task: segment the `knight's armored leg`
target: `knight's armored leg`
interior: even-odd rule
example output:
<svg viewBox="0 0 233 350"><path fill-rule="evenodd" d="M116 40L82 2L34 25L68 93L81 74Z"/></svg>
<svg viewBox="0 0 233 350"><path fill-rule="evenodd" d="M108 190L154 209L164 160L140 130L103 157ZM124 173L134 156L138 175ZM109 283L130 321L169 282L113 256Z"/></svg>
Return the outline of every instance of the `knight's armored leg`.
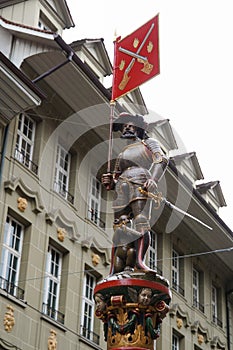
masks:
<svg viewBox="0 0 233 350"><path fill-rule="evenodd" d="M134 269L135 265L136 257L136 253L134 241L133 243L129 244L127 248L127 252L126 263L125 270L130 270Z"/></svg>
<svg viewBox="0 0 233 350"><path fill-rule="evenodd" d="M144 260L145 256L150 244L150 225L149 221L150 209L150 201L140 200L136 201L135 201L132 207L134 215L134 222L135 228L138 232L142 233L142 237L140 237L136 242L135 240L136 258L136 268L144 270L148 270L149 268L144 264Z"/></svg>
<svg viewBox="0 0 233 350"><path fill-rule="evenodd" d="M139 239L135 241L136 251L136 267L137 269L148 270L148 268L144 263L145 256L150 244L150 230L149 232L150 227L147 218L141 214L135 218L135 226L137 231L140 230L140 232L143 232L143 236L139 238Z"/></svg>
<svg viewBox="0 0 233 350"><path fill-rule="evenodd" d="M111 261L110 272L110 276L114 274L114 262L115 252L116 248L113 246L111 250Z"/></svg>
<svg viewBox="0 0 233 350"><path fill-rule="evenodd" d="M143 234L145 235L136 242L137 246L137 252L136 267L137 269L148 270L149 270L148 266L144 264L145 256L150 244L150 233L151 232L147 231Z"/></svg>
<svg viewBox="0 0 233 350"><path fill-rule="evenodd" d="M120 246L116 248L114 259L114 273L118 273L124 271L126 263L127 251L127 246Z"/></svg>
<svg viewBox="0 0 233 350"><path fill-rule="evenodd" d="M118 245L119 245L117 233L119 226L119 219L115 217L113 228L114 232L113 239L113 245L111 251L111 261L110 272L110 276L116 273L115 269L115 265L117 258L116 260L117 249Z"/></svg>
<svg viewBox="0 0 233 350"><path fill-rule="evenodd" d="M110 275L121 272L125 269L127 263L131 264L132 256L132 252L131 255L128 251L128 246L129 238L127 238L127 233L124 228L128 225L130 224L130 220L128 219L127 215L124 214L119 217L119 219L115 219L113 228L114 228L113 244L111 262Z"/></svg>

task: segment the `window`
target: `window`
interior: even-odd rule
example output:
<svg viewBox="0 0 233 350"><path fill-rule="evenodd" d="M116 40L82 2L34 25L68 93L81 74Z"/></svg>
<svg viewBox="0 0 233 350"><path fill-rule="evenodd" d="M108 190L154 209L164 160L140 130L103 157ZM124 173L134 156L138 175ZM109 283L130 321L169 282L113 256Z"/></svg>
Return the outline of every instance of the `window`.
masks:
<svg viewBox="0 0 233 350"><path fill-rule="evenodd" d="M179 333L175 330L173 330L172 337L172 350L183 350L185 349L184 336Z"/></svg>
<svg viewBox="0 0 233 350"><path fill-rule="evenodd" d="M81 334L86 338L96 343L97 344L99 344L99 336L93 332L94 326L94 300L93 296L94 288L96 284L96 278L92 275L86 272L85 275L84 279L83 292L83 301L82 305L83 307L82 311L81 328Z"/></svg>
<svg viewBox="0 0 233 350"><path fill-rule="evenodd" d="M193 269L193 304L196 308L198 306L199 300L199 272L195 269Z"/></svg>
<svg viewBox="0 0 233 350"><path fill-rule="evenodd" d="M95 176L91 175L90 183L89 204L88 215L89 219L102 228L105 228L105 223L101 220L100 216L101 204L101 185L99 181Z"/></svg>
<svg viewBox="0 0 233 350"><path fill-rule="evenodd" d="M201 294L201 273L197 269L193 268L193 306L197 308L201 311L204 312L204 307L201 303L201 297L203 300L203 296Z"/></svg>
<svg viewBox="0 0 233 350"><path fill-rule="evenodd" d="M57 29L54 25L41 10L40 13L40 14L38 22L38 27L42 30L44 30L56 32L57 30Z"/></svg>
<svg viewBox="0 0 233 350"><path fill-rule="evenodd" d="M43 312L48 316L61 323L64 323L64 315L58 311L59 302L60 286L61 279L62 259L62 254L52 246L49 246L48 251L46 264L45 279L44 293Z"/></svg>
<svg viewBox="0 0 233 350"><path fill-rule="evenodd" d="M201 350L201 348L194 344L194 350Z"/></svg>
<svg viewBox="0 0 233 350"><path fill-rule="evenodd" d="M173 334L172 337L172 350L180 350L179 341L179 337L177 335Z"/></svg>
<svg viewBox="0 0 233 350"><path fill-rule="evenodd" d="M216 287L212 286L212 321L215 323L217 323L217 318L218 314L217 309L217 291Z"/></svg>
<svg viewBox="0 0 233 350"><path fill-rule="evenodd" d="M212 299L211 297L212 303L211 301L212 309L212 321L219 326L222 327L222 322L220 319L221 314L220 305L221 305L220 300L220 292L213 284L212 287Z"/></svg>
<svg viewBox="0 0 233 350"><path fill-rule="evenodd" d="M176 291L184 296L184 290L181 286L182 278L182 264L179 253L175 250L173 248L172 255L172 286Z"/></svg>
<svg viewBox="0 0 233 350"><path fill-rule="evenodd" d="M23 299L24 295L24 291L17 285L19 278L20 266L22 253L22 249L24 234L24 227L18 222L8 215L7 217L4 230L4 237L2 253L0 272L0 288L6 291L19 299Z"/></svg>
<svg viewBox="0 0 233 350"><path fill-rule="evenodd" d="M54 186L54 190L67 200L73 204L73 196L68 192L69 186L70 164L71 166L71 154L65 150L62 146L58 144L57 147L56 160L55 171Z"/></svg>
<svg viewBox="0 0 233 350"><path fill-rule="evenodd" d="M38 166L32 162L35 134L36 124L28 115L21 113L18 120L18 126L16 143L15 154L15 158L20 162L26 166L28 168L37 174Z"/></svg>
<svg viewBox="0 0 233 350"><path fill-rule="evenodd" d="M172 287L177 291L178 291L179 285L179 255L174 249L172 252Z"/></svg>
<svg viewBox="0 0 233 350"><path fill-rule="evenodd" d="M162 274L162 272L160 271L158 271L157 262L157 235L154 231L150 231L151 239L149 249L149 255L148 253L149 259L149 268L150 268Z"/></svg>

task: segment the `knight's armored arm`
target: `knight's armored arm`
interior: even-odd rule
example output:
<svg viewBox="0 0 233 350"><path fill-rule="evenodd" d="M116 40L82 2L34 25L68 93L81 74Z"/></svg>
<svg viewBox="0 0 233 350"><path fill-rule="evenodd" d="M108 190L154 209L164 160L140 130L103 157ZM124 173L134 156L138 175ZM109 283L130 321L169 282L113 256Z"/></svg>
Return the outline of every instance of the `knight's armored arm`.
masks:
<svg viewBox="0 0 233 350"><path fill-rule="evenodd" d="M151 179L155 181L156 185L162 177L165 172L168 165L168 159L166 155L163 152L159 144L156 140L152 139L149 138L144 141L148 149L152 152L152 156L153 162L151 166Z"/></svg>
<svg viewBox="0 0 233 350"><path fill-rule="evenodd" d="M160 155L158 156L159 160L158 162L154 162L151 170L152 176L152 180L153 180L157 183L158 183L160 179L161 179L167 168L168 164L168 160L164 155Z"/></svg>
<svg viewBox="0 0 233 350"><path fill-rule="evenodd" d="M111 190L114 189L115 185L114 179L113 178L113 174L111 173L104 173L106 174L102 174L101 181L101 183L105 186L107 190Z"/></svg>
<svg viewBox="0 0 233 350"><path fill-rule="evenodd" d="M102 175L101 180L102 184L106 187L107 190L113 190L115 187L115 185L119 176L121 173L120 167L119 166L121 154L119 154L118 159L117 157L113 173L106 173Z"/></svg>
<svg viewBox="0 0 233 350"><path fill-rule="evenodd" d="M113 175L113 179L115 183L117 182L118 178L121 174L120 164L120 160L122 156L122 153L120 153L117 158L115 163Z"/></svg>

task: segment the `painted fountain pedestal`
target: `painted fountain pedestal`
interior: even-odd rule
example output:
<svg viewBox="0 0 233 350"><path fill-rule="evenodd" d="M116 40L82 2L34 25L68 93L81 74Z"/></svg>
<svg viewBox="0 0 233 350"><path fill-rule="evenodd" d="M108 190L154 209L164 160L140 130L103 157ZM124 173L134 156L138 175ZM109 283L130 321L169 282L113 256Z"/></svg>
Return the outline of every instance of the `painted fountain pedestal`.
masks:
<svg viewBox="0 0 233 350"><path fill-rule="evenodd" d="M138 270L133 272L123 272L110 276L98 283L95 289L94 294L96 309L95 313L96 317L102 320L104 328L104 336L108 350L133 350L154 349L154 341L160 336L160 327L163 319L169 310L169 303L171 299L171 294L168 281L154 271L142 271Z"/></svg>

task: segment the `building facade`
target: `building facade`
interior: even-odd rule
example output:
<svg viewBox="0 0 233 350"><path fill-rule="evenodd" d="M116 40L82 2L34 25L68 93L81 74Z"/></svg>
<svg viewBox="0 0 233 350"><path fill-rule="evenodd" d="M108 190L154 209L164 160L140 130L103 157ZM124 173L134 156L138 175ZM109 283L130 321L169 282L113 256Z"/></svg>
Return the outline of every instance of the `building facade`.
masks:
<svg viewBox="0 0 233 350"><path fill-rule="evenodd" d="M62 38L62 32L75 25L65 0L38 0L16 1L8 0L0 3L0 89L0 142L1 148L0 171L0 216L1 220L0 241L0 317L2 324L0 331L0 349L106 349L101 323L94 315L93 289L98 281L109 274L113 215L111 207L112 193L107 192L101 185L100 178L107 165L111 90L105 86L107 77L112 75L112 67L102 39L85 39L76 41L68 45ZM170 281L173 296L169 313L163 322L161 335L156 344L157 350L214 349L233 350L233 275L232 260L233 234L218 215L218 208L226 205L219 181L205 183L195 152L175 155L178 146L168 119L158 119L148 127L150 135L158 139L164 151L170 158L169 167L159 189L168 200L206 223L212 230L166 206L152 210L152 226L151 243L147 256L147 264ZM125 110L146 115L148 111L139 89L118 100L115 113ZM113 161L120 148L119 140L116 136L112 155Z"/></svg>

